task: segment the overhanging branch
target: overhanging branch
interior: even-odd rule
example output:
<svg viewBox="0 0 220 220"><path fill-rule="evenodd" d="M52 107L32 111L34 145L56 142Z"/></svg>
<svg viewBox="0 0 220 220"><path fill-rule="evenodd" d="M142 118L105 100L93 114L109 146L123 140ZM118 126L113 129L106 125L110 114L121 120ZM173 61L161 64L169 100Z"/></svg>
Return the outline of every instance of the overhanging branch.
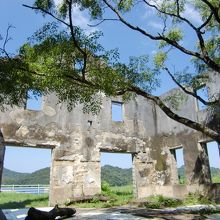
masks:
<svg viewBox="0 0 220 220"><path fill-rule="evenodd" d="M140 95L154 102L168 117L178 122L198 131L199 131L215 140L219 143L220 143L220 135L215 131L211 129L206 126L199 123L186 118L180 116L175 113L169 108L165 105L159 97L151 95L152 94L147 93L139 88L135 87L136 86L131 86L130 89L131 92L135 92L138 95Z"/></svg>

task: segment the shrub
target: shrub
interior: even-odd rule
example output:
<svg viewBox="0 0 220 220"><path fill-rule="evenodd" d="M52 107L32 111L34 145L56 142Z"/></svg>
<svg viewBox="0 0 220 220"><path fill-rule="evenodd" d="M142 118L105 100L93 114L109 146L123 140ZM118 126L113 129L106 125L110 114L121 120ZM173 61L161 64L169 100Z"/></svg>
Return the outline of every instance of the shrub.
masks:
<svg viewBox="0 0 220 220"><path fill-rule="evenodd" d="M203 204L210 204L212 203L208 198L204 196L199 193L189 193L185 199L184 200L184 204L187 205Z"/></svg>
<svg viewBox="0 0 220 220"><path fill-rule="evenodd" d="M172 207L176 207L182 204L182 201L178 199L171 198L165 197L161 195L157 196L154 196L148 197L146 203L145 202L145 207L149 208L160 209L158 208Z"/></svg>
<svg viewBox="0 0 220 220"><path fill-rule="evenodd" d="M101 184L101 188L103 192L109 193L111 191L109 183L105 181L104 180Z"/></svg>

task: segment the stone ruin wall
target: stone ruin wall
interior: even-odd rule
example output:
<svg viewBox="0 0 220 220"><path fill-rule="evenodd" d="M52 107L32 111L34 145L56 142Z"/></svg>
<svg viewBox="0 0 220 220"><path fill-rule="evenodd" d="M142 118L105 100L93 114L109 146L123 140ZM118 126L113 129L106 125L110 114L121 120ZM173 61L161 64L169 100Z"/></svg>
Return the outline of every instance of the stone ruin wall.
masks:
<svg viewBox="0 0 220 220"><path fill-rule="evenodd" d="M0 114L0 125L2 133L0 167L2 163L5 145L11 145L33 147L52 148L52 159L50 179L50 205L67 202L76 197L100 193L101 189L101 175L100 156L101 152L124 152L132 154L133 162L133 187L135 197L139 198L154 194L162 194L166 196L181 197L185 196L188 192L201 190L203 192L208 189L212 189L214 197L219 191L218 186L213 187L210 178L210 172L208 164L208 158L203 146L200 142L209 140L198 132L191 129L170 119L156 106L142 97L136 97L136 99L123 104L123 122L113 122L111 116L111 107L112 101L116 101L121 102L120 97L111 99L104 97L101 110L98 115L82 114L82 106L78 106L69 113L65 104L57 104L56 96L52 95L43 97L42 110L38 111L27 110L20 108L14 108ZM205 119L208 114L204 112L197 112L197 104L195 98L190 97L181 104L179 114L196 121ZM171 150L177 148L183 146L185 169L185 173L187 181L187 185L179 185L176 162ZM209 83L210 91L215 91L219 92L216 82L220 83L219 77ZM163 98L180 90L174 89L164 95Z"/></svg>

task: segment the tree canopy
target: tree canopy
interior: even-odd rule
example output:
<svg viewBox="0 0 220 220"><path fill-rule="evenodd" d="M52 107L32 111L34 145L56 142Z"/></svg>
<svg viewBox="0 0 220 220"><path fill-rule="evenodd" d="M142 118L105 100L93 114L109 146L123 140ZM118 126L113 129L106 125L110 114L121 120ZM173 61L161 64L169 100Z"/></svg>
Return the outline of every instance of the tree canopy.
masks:
<svg viewBox="0 0 220 220"><path fill-rule="evenodd" d="M75 1L69 0L58 1L46 0L36 0L33 6L25 6L43 14L51 16L57 23L49 23L36 32L21 48L18 57L12 57L5 52L4 44L1 50L2 74L9 80L16 78L16 81L11 81L15 91L18 85L23 85L19 91L22 95L14 97L14 92L8 91L8 86L2 91L3 95L8 97L9 103L16 104L24 100L25 89L33 88L42 93L56 92L60 101L67 101L69 109L80 103L84 103L84 112L91 111L96 114L99 109L101 101L100 91L109 96L122 95L125 100L134 95L140 95L152 101L157 105L171 118L207 135L220 143L220 136L219 131L184 117L180 117L158 97L152 94L153 89L159 86L158 75L161 71L167 72L178 86L186 93L193 96L207 105L215 108L219 107L219 97L213 97L208 101L197 95L196 90L202 86L208 79L208 71L213 71L219 74L220 70L219 45L220 41L219 33L220 25L220 4L218 0L202 0L198 1L174 0L165 1L161 0L150 1L144 0L140 1L128 0L113 1L109 0L96 0L92 1L82 0ZM73 25L73 9L77 5L83 10L88 10L95 26L105 22L120 22L130 29L137 32L147 38L158 42L158 51L154 58L155 64L153 68L148 65L148 56L131 57L128 64L121 64L117 50L106 51L98 41L100 33L96 32L89 35L84 34L80 27ZM137 7L144 7L155 11L157 17L163 25L160 33L152 33L150 29L140 26L134 20L130 20L128 15ZM168 57L172 55L174 49L190 57L197 71L191 74L186 68L179 72L172 73L167 64ZM185 14L189 6L199 14L200 24L194 24ZM184 46L185 28L190 28L190 34L194 33L195 45ZM108 17L107 9L112 12L114 17ZM5 100L0 99L1 105Z"/></svg>

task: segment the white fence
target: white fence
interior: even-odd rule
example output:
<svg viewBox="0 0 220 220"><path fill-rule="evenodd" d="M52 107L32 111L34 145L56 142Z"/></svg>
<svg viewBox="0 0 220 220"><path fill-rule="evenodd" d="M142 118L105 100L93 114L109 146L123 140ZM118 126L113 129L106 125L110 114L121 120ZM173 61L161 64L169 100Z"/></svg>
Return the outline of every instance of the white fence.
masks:
<svg viewBox="0 0 220 220"><path fill-rule="evenodd" d="M39 185L1 185L1 191L4 192L14 192L21 193L38 194L48 194L49 192L49 185L43 185L37 184Z"/></svg>

